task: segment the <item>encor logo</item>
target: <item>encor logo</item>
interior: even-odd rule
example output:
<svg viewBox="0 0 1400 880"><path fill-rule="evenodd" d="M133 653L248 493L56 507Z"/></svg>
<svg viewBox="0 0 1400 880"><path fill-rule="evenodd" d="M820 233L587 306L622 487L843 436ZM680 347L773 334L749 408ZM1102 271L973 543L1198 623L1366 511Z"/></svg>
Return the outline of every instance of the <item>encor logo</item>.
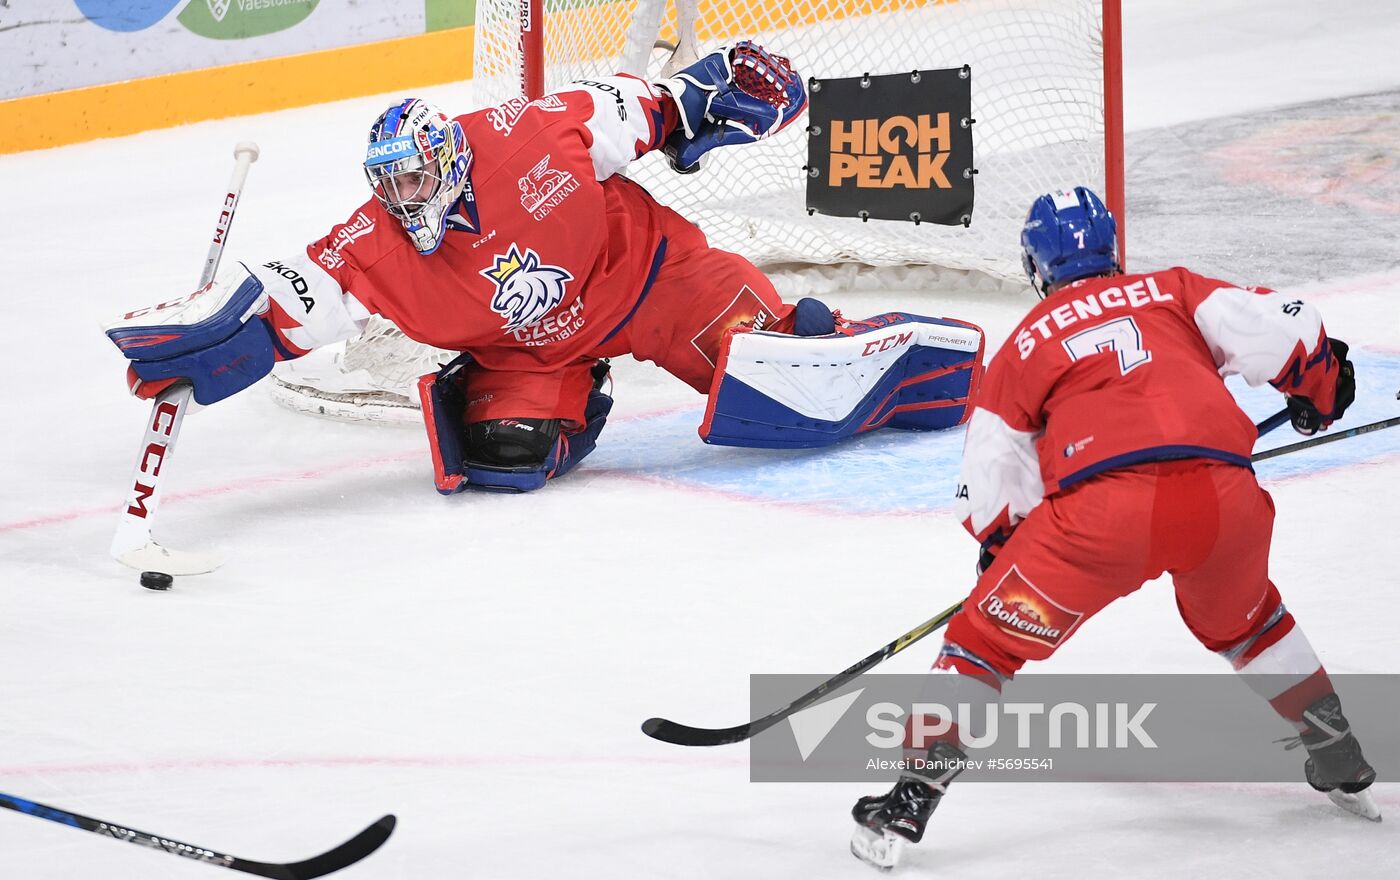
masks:
<svg viewBox="0 0 1400 880"><path fill-rule="evenodd" d="M900 115L882 119L833 120L831 124L831 149L828 185L834 187L853 179L857 188L950 189L952 185L944 173L944 166L950 154L950 113L941 111L935 115L923 114L913 117Z"/></svg>

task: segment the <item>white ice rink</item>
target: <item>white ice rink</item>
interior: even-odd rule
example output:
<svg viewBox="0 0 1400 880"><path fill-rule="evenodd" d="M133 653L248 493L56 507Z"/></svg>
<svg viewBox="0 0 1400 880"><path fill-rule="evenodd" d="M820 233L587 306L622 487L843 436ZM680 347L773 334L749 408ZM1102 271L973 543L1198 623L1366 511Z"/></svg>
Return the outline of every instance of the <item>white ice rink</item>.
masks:
<svg viewBox="0 0 1400 880"><path fill-rule="evenodd" d="M122 359L97 328L128 307L169 299L193 288L237 140L260 143L226 260L279 258L316 237L363 199L362 136L389 95L0 158L0 285L6 317L0 360L8 391L0 478L0 790L260 861L304 859L390 811L401 823L384 849L338 876L350 878L874 878L846 852L851 802L875 785L750 785L744 746L691 751L649 740L637 728L650 715L721 727L747 719L750 672L834 672L958 599L969 589L976 547L947 512L962 435L877 437L831 452L782 455L707 448L694 437L700 397L650 365L616 361L615 416L582 469L533 496L436 495L420 429L344 425L280 410L259 387L189 418L173 461L157 533L169 545L221 548L230 560L220 571L150 593L106 553L147 406L124 394ZM1349 819L1300 781L1294 785L966 785L955 787L902 871L912 878L1400 877L1400 784L1378 784L1384 824ZM1126 0L1126 117L1133 131L1400 87L1400 9L1392 2ZM1282 458L1258 470L1278 504L1273 578L1331 672L1400 672L1397 637L1400 429ZM1400 415L1400 263L1393 252L1299 287L1355 351L1362 394L1344 426ZM1226 672L1179 624L1169 587L1157 583L1101 613L1040 670L1062 672ZM212 868L0 811L0 877L18 880L213 878ZM830 303L857 317L889 306L977 321L997 344L1033 300L1029 288L1017 295L884 291L832 295ZM1400 143L1374 144L1379 199L1337 226L1299 226L1298 236L1346 236L1347 226L1400 213ZM934 638L887 663L893 673L926 669L937 647ZM424 90L451 111L465 108L467 86ZM1256 394L1248 406L1260 418L1281 404ZM1137 159L1127 155L1130 231ZM1290 242L1278 240L1277 261L1287 275ZM1191 251L1163 256L1190 266Z"/></svg>

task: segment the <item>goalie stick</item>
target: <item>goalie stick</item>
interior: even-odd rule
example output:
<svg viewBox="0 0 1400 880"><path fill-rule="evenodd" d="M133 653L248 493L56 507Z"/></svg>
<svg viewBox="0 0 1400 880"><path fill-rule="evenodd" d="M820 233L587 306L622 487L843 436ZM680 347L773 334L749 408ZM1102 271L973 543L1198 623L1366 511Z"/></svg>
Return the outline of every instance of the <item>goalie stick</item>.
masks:
<svg viewBox="0 0 1400 880"><path fill-rule="evenodd" d="M657 717L650 718L642 724L642 732L655 739L682 746L718 746L745 741L801 711L943 626L963 607L961 601L891 642L792 702L758 719L732 727L719 729L693 727ZM1251 461L1270 457L1400 423L1398 418L1363 426L1326 438L1319 438L1253 455ZM1256 424L1259 435L1263 436L1288 421L1290 412L1285 408Z"/></svg>
<svg viewBox="0 0 1400 880"><path fill-rule="evenodd" d="M193 389L188 383L179 383L167 389L156 397L146 427L129 487L128 497L122 507L110 551L115 560L140 571L154 571L174 575L200 574L215 570L223 561L214 553L176 550L157 544L150 533L159 501L162 472L169 464L184 416L193 404ZM211 283L217 271L250 165L258 158L259 148L252 142L240 142L234 149L236 164L223 202L197 290Z"/></svg>
<svg viewBox="0 0 1400 880"><path fill-rule="evenodd" d="M0 807L154 849L160 850L215 866L278 880L309 880L338 871L363 859L375 851L389 838L396 824L396 817L391 814L384 816L341 845L306 860L290 863L270 863L249 860L106 822L6 794L0 793Z"/></svg>

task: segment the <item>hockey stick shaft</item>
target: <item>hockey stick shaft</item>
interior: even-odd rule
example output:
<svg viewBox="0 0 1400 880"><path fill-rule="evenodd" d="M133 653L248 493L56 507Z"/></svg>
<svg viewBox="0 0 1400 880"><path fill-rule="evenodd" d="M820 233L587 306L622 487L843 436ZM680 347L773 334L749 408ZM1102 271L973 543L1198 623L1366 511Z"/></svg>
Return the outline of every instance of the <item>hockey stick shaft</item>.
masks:
<svg viewBox="0 0 1400 880"><path fill-rule="evenodd" d="M821 684L801 697L765 716L743 725L724 729L695 728L658 718L648 719L642 726L643 732L655 739L679 745L694 746L711 746L729 744L746 740L810 706L886 660L943 627L962 607L963 602L959 601Z"/></svg>
<svg viewBox="0 0 1400 880"><path fill-rule="evenodd" d="M1287 423L1290 419L1290 410L1286 407L1271 416L1256 424L1257 435L1262 436Z"/></svg>
<svg viewBox="0 0 1400 880"><path fill-rule="evenodd" d="M184 417L191 406L194 390L186 383L179 383L159 394L153 402L129 486L128 497L121 510L110 553L119 561L138 569L154 569L173 574L191 574L209 570L217 565L216 561L197 556L181 556L155 544L151 534L153 521L159 504L162 477L172 455ZM235 147L235 167L222 203L209 250L201 272L197 291L206 287L216 275L249 168L260 152L255 144L244 142Z"/></svg>
<svg viewBox="0 0 1400 880"><path fill-rule="evenodd" d="M1368 433L1400 425L1400 416L1383 420L1302 441L1296 443L1259 452L1251 456L1251 461L1255 462L1299 451L1304 449L1348 439Z"/></svg>
<svg viewBox="0 0 1400 880"><path fill-rule="evenodd" d="M96 819L9 795L0 793L0 806L17 812L173 854L215 866L278 880L309 880L337 871L366 857L380 847L389 837L396 823L394 815L385 816L343 844L308 860L294 863L271 863L252 861Z"/></svg>

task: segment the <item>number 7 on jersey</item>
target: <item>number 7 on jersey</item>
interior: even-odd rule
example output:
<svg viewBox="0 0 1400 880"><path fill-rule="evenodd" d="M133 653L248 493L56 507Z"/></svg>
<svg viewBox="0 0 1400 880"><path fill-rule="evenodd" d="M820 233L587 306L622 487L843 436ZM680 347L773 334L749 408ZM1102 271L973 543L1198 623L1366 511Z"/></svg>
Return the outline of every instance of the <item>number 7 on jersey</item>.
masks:
<svg viewBox="0 0 1400 880"><path fill-rule="evenodd" d="M1141 331L1133 317L1125 316L1074 334L1063 340L1062 345L1072 361L1108 351L1113 351L1117 353L1121 373L1125 375L1134 369L1153 360L1151 352L1143 348Z"/></svg>

